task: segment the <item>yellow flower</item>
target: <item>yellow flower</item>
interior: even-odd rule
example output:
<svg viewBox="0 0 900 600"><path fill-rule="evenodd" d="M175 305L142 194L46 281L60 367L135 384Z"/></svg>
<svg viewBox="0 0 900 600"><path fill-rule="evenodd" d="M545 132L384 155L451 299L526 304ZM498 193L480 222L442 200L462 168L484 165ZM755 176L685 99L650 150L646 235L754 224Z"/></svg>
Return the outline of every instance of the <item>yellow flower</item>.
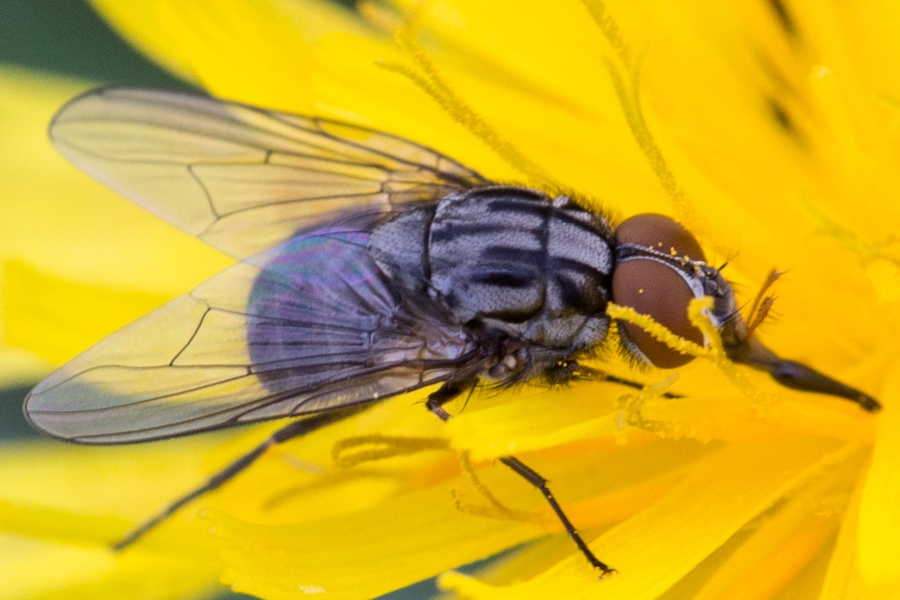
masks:
<svg viewBox="0 0 900 600"><path fill-rule="evenodd" d="M208 529L225 565L221 578L235 589L271 599L325 592L334 598L372 597L436 575L445 589L470 598L888 598L900 593L900 570L892 564L900 543L900 487L893 462L900 445L898 336L900 143L900 9L870 1L838 6L810 2L726 3L660 2L363 2L356 13L314 0L264 0L223 3L97 0L96 5L124 35L160 63L221 97L276 109L348 120L429 145L494 179L570 188L620 216L657 211L675 216L698 235L709 253L724 262L741 301L748 304L772 267L789 270L777 285L779 319L758 332L769 346L879 397L886 409L875 418L844 401L788 391L760 374L699 359L676 372L631 373L613 357L603 364L613 372L659 384L642 395L603 383L578 384L561 391L527 387L498 394L482 393L449 406L454 418L444 426L417 404L423 393L393 399L365 413L274 450L220 491L203 498L138 544L166 557L176 537L213 564L202 532ZM512 452L544 475L595 553L620 573L600 583L537 493L494 461ZM205 448L210 472L266 435L267 425L219 446L209 441L172 443L171 449ZM465 576L452 569L516 548ZM137 288L166 295L172 289L148 280ZM173 495L188 485L184 473L174 473ZM686 397L669 401L658 394L668 386ZM23 330L20 346L40 345Z"/></svg>
<svg viewBox="0 0 900 600"><path fill-rule="evenodd" d="M62 104L89 84L56 78L23 69L4 67L0 69L0 111L5 116L0 125L2 183L0 251L3 342L0 346L0 384L6 387L23 385L47 374L50 364L59 364L130 321L228 265L231 261L125 202L72 167L53 150L46 135L47 123ZM149 453L145 447L83 448L42 440L3 441L0 462L0 567L4 598L178 598L209 595L223 589L216 583L222 566L202 534L187 545L176 536L163 539L164 553L150 546L119 558L107 548L131 523L144 517L170 498L172 489L191 487L210 470L203 462L204 452L222 441L195 439L160 445Z"/></svg>

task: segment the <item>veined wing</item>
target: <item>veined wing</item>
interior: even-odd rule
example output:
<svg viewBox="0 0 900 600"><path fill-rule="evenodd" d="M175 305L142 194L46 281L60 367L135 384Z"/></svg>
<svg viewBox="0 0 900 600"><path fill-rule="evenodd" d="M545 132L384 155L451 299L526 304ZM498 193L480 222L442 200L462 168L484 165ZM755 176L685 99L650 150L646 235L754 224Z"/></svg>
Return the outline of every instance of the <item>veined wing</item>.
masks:
<svg viewBox="0 0 900 600"><path fill-rule="evenodd" d="M78 442L101 444L126 443L171 437L255 421L313 413L382 398L458 377L472 376L482 368L490 349L447 319L425 298L408 298L389 286L366 251L367 232L335 226L295 237L251 261L241 263L132 324L78 356L35 388L25 401L26 414L36 427L54 436Z"/></svg>
<svg viewBox="0 0 900 600"><path fill-rule="evenodd" d="M297 232L329 222L342 212L360 210L395 210L398 204L436 199L454 191L490 183L477 173L432 150L394 136L329 120L304 117L221 101L195 93L130 89L98 89L75 99L58 112L49 133L57 149L72 162L113 189L185 231L240 259L273 247Z"/></svg>

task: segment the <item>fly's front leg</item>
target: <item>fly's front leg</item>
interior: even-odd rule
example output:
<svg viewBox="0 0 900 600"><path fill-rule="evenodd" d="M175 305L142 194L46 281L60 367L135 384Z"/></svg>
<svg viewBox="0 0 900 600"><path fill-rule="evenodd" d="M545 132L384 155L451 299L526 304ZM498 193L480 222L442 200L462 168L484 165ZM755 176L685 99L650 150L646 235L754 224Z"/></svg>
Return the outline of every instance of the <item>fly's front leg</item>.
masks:
<svg viewBox="0 0 900 600"><path fill-rule="evenodd" d="M548 502L567 532L578 548L592 566L601 572L601 577L617 573L616 571L597 558L584 541L555 498L548 485L548 480L516 458L511 456L505 456L498 459L504 464L539 490ZM426 405L430 411L444 421L450 420L450 414L441 406L456 397L475 384L474 380L461 382L448 382L429 396Z"/></svg>
<svg viewBox="0 0 900 600"><path fill-rule="evenodd" d="M429 395L425 405L429 411L445 422L450 419L450 415L442 406L476 384L476 380L468 380L456 382L446 382L437 390Z"/></svg>
<svg viewBox="0 0 900 600"><path fill-rule="evenodd" d="M574 360L562 360L544 373L544 377L550 385L563 385L575 381L603 381L643 391L645 385L634 381L618 377L597 369L587 367ZM673 399L683 397L677 394L663 393L662 397Z"/></svg>

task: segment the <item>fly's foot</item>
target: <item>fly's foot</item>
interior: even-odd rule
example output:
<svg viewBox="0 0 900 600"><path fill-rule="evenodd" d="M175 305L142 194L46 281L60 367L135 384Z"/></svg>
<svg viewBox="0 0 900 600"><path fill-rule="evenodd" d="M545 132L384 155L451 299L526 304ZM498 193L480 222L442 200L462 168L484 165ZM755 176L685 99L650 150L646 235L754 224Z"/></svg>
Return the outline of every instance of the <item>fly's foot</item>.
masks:
<svg viewBox="0 0 900 600"><path fill-rule="evenodd" d="M603 580L607 577L614 577L619 574L617 570L608 566L601 562L597 565L593 565L596 569L600 570L600 574L598 577L599 580Z"/></svg>

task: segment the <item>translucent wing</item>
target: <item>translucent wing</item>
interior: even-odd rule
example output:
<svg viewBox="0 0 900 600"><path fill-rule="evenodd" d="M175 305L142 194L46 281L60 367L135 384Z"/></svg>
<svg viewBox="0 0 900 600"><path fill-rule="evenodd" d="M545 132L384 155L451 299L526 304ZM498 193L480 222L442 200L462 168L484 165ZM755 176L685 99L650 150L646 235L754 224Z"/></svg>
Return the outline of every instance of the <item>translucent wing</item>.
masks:
<svg viewBox="0 0 900 600"><path fill-rule="evenodd" d="M124 443L170 437L260 420L313 413L390 396L453 378L476 374L490 349L450 321L426 298L405 296L386 282L366 250L368 234L359 228L334 226L294 238L248 262L241 263L97 344L38 385L26 399L25 412L36 427L54 436L85 443Z"/></svg>
<svg viewBox="0 0 900 600"><path fill-rule="evenodd" d="M337 122L282 113L216 100L199 94L133 89L100 89L74 99L56 115L49 132L58 150L75 164L115 190L187 232L236 257L244 258L273 247L298 231L311 229L348 210L372 209L395 210L398 204L438 198L452 191L490 183L475 172L430 149L393 136Z"/></svg>

